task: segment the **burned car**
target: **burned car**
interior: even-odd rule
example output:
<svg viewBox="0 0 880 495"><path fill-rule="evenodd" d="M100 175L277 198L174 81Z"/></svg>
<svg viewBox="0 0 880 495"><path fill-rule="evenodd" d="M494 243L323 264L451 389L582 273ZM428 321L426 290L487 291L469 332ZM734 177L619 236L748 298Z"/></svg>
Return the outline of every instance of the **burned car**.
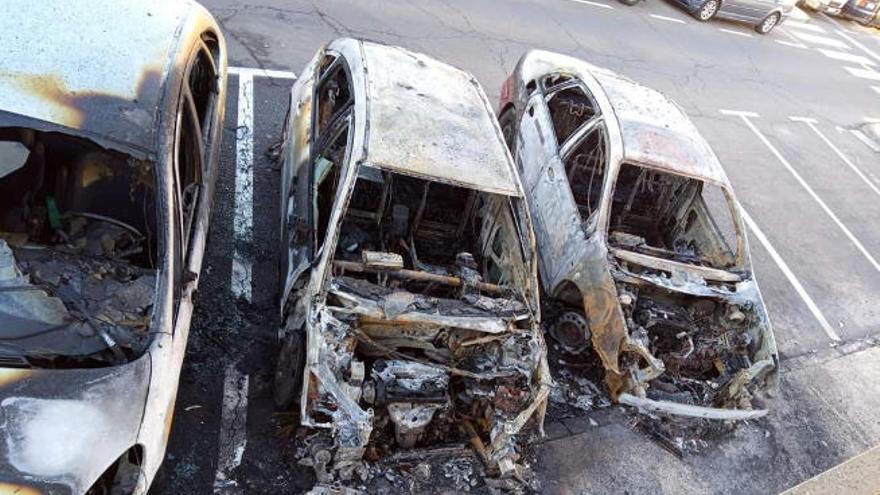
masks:
<svg viewBox="0 0 880 495"><path fill-rule="evenodd" d="M543 338L538 326L539 306L534 240L522 189L492 110L479 84L469 74L418 53L359 40L338 39L320 50L293 86L285 135L281 194L283 274L281 350L275 381L275 399L280 408L299 403L301 425L329 433L333 444L316 452L313 460L319 481L347 480L365 457L375 460L388 452L454 443L479 445L487 467L501 474L514 473L519 454L516 436L527 424L542 424L550 384Z"/></svg>
<svg viewBox="0 0 880 495"><path fill-rule="evenodd" d="M753 273L742 219L729 180L716 156L681 109L663 95L616 74L570 57L534 50L524 56L502 88L500 122L526 189L536 233L541 280L547 301L556 301L565 308L550 325L549 334L569 353L591 353L600 360L611 399L646 410L701 418L738 419L757 417L767 412L752 406L753 394L773 384L779 359L770 323Z"/></svg>
<svg viewBox="0 0 880 495"><path fill-rule="evenodd" d="M82 2L5 2L0 24L3 40L0 52L0 414L0 491L7 493L145 493L164 458L193 307L192 296L199 279L212 202L225 99L226 52L218 26L207 10L192 2Z"/></svg>

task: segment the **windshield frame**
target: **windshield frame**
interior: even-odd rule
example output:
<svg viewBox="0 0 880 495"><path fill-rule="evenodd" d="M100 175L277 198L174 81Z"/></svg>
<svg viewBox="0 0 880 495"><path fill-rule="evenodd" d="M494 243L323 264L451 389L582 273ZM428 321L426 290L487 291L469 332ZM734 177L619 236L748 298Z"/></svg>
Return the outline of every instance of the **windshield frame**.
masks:
<svg viewBox="0 0 880 495"><path fill-rule="evenodd" d="M701 175L684 173L664 167L660 167L641 161L626 159L617 163L613 171L613 175L609 174L611 183L606 197L601 206L606 209L605 213L603 229L606 247L611 252L615 250L623 250L656 260L660 263L671 267L683 265L697 269L717 270L737 274L744 280L750 278L751 269L748 256L748 249L745 234L745 227L738 202L729 183L721 182ZM613 200L620 172L624 165L628 165L652 171L699 181L719 188L722 192L733 222L736 238L733 266L724 268L700 265L655 256L612 245L610 241Z"/></svg>

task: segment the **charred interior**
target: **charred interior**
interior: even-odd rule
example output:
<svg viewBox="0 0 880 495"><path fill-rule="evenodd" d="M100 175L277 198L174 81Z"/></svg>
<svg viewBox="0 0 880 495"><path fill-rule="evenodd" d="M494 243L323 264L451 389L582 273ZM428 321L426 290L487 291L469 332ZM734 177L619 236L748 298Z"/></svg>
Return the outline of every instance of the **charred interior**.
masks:
<svg viewBox="0 0 880 495"><path fill-rule="evenodd" d="M529 305L529 270L524 261L515 199L507 197L362 167L341 225L327 310L321 313L323 332L308 337L318 339L320 357L307 381L310 389L305 410L317 424L333 425L338 443L335 465L345 477L345 466L361 459L365 451L378 456L393 450L444 444L474 444L491 469L509 471L519 456L513 437L545 403L547 393L545 348Z"/></svg>
<svg viewBox="0 0 880 495"><path fill-rule="evenodd" d="M612 246L656 257L720 269L735 268L739 260L738 233L732 209L723 190L718 186L699 180L629 164L622 164L616 183L611 214L609 240Z"/></svg>
<svg viewBox="0 0 880 495"><path fill-rule="evenodd" d="M0 339L0 355L6 366L87 367L122 363L142 353L146 345L156 282L157 244L155 185L151 163L100 147L89 141L60 133L40 132L22 128L1 128L0 133L0 281L0 314L5 332Z"/></svg>

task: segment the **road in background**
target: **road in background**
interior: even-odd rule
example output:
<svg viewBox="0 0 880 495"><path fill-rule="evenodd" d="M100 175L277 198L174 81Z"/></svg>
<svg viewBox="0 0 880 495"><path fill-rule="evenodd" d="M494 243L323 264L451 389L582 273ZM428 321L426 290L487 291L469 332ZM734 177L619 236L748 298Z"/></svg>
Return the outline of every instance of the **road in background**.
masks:
<svg viewBox="0 0 880 495"><path fill-rule="evenodd" d="M538 472L548 493L593 491L643 493L768 493L787 488L880 442L879 348L880 238L880 156L854 132L864 122L880 118L880 39L875 31L815 14L798 14L764 37L748 26L720 20L701 24L670 4L652 0L630 7L611 1L561 0L448 0L436 2L392 0L384 2L259 0L244 6L233 0L205 0L224 27L232 65L283 72L241 71L230 75L226 129L215 213L166 466L167 493L235 492L290 493L306 489L313 483L308 469L296 464L289 437L293 417L273 411L270 385L275 356L277 272L278 168L267 152L279 139L293 73L305 65L320 45L339 36L361 37L421 51L473 72L495 102L504 79L525 49L540 48L570 54L609 68L665 92L683 106L720 157L752 222L750 236L754 265L783 356L780 393L767 420L740 428L737 433L695 456L676 458L630 426L617 407L548 425L549 438L537 446ZM246 436L223 431L238 419L244 419Z"/></svg>

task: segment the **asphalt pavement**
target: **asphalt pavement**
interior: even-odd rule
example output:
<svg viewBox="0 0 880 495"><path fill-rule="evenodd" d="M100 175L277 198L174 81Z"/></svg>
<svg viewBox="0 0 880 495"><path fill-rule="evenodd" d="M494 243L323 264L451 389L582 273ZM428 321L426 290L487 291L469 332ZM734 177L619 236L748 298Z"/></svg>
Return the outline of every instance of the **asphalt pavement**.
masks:
<svg viewBox="0 0 880 495"><path fill-rule="evenodd" d="M782 359L781 383L767 419L743 427L695 455L678 458L632 427L630 417L615 407L548 424L549 437L534 445L537 473L547 493L625 492L630 493L769 493L782 491L880 443L880 297L880 155L858 126L880 119L880 32L818 14L798 12L769 35L761 36L745 24L717 20L701 24L668 2L648 0L630 8L610 0L550 0L338 1L256 0L246 4L231 0L203 1L223 25L234 72L230 77L221 172L203 279L197 297L191 340L184 368L164 476L157 493L295 493L309 489L313 481L308 468L296 464L291 414L275 412L270 400L277 325L278 168L268 151L279 140L292 79L322 44L341 36L365 38L421 51L472 72L496 102L501 84L523 51L536 47L570 54L621 73L668 94L686 110L722 160L748 218L753 264L770 314Z"/></svg>

